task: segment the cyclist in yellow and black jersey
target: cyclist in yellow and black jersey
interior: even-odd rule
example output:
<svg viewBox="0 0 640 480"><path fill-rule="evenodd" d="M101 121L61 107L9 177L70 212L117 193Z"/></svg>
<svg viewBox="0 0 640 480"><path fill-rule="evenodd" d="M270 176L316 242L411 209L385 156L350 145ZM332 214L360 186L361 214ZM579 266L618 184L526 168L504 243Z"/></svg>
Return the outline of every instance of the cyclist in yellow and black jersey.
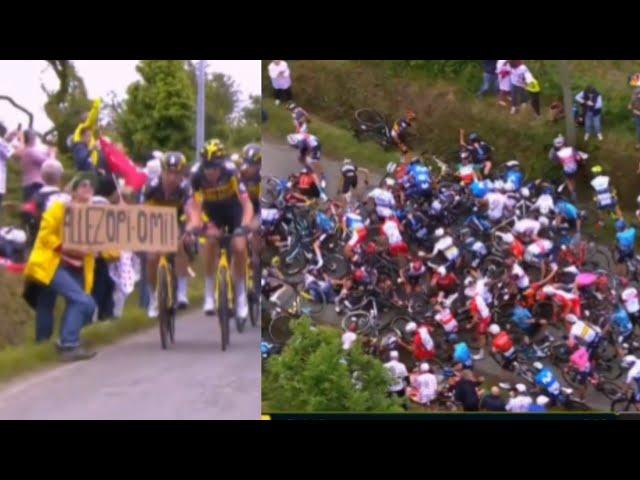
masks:
<svg viewBox="0 0 640 480"><path fill-rule="evenodd" d="M179 152L166 152L161 159L162 172L160 176L149 181L142 190L142 203L157 206L175 207L177 211L180 230L184 232L185 208L191 197L191 189L189 183L184 178L184 172L188 166L185 156ZM175 265L177 277L177 292L178 308L183 309L188 306L187 287L187 267L188 263L185 251L180 246L175 258ZM157 267L160 255L152 253L146 253L146 272L148 280L150 300L148 314L150 318L158 317L158 305L156 295L156 287Z"/></svg>
<svg viewBox="0 0 640 480"><path fill-rule="evenodd" d="M232 233L241 226L249 227L255 212L246 187L242 181L238 170L226 153L224 145L215 138L207 143L201 153L201 162L192 174L191 183L194 201L190 202L187 211L189 219L187 230L202 227L203 221L207 223L207 247L205 251L205 289L204 310L206 315L213 315L215 311L214 288L214 273L217 269L220 251L218 238L224 229ZM248 307L245 282L245 272L247 252L246 237L238 236L232 239L231 245L232 267L236 296L236 316L246 319L248 315Z"/></svg>

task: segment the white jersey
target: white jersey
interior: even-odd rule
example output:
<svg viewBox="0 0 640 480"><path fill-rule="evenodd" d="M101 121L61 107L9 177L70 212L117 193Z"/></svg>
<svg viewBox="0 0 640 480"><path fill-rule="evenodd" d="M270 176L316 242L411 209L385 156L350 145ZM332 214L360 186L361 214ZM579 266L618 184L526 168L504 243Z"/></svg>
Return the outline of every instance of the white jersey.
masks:
<svg viewBox="0 0 640 480"><path fill-rule="evenodd" d="M443 253L446 258L450 261L456 259L459 253L458 248L454 245L452 237L446 236L436 242L432 253L434 256L441 252Z"/></svg>
<svg viewBox="0 0 640 480"><path fill-rule="evenodd" d="M552 196L547 194L542 194L533 205L532 210L538 210L542 215L547 215L555 209L554 201Z"/></svg>
<svg viewBox="0 0 640 480"><path fill-rule="evenodd" d="M599 207L605 207L613 204L614 200L610 186L610 178L607 176L603 176L601 175L594 178L591 182L591 184L594 189L596 193L596 202Z"/></svg>
<svg viewBox="0 0 640 480"><path fill-rule="evenodd" d="M458 324L451 312L447 307L439 312L434 316L435 320L440 324L447 333L456 332L458 329Z"/></svg>
<svg viewBox="0 0 640 480"><path fill-rule="evenodd" d="M392 378L392 383L388 391L395 392L401 391L405 387L404 378L408 376L408 372L405 365L403 363L396 360L392 360L384 364L384 366L389 372Z"/></svg>
<svg viewBox="0 0 640 480"><path fill-rule="evenodd" d="M263 224L271 224L277 222L279 215L279 210L275 208L262 208L260 212L261 219Z"/></svg>
<svg viewBox="0 0 640 480"><path fill-rule="evenodd" d="M622 292L621 297L624 304L625 310L630 314L637 313L640 309L640 304L638 298L638 292L636 288L632 287L628 287Z"/></svg>
<svg viewBox="0 0 640 480"><path fill-rule="evenodd" d="M344 350L346 350L350 349L355 342L357 338L357 336L355 332L347 331L342 336L342 345Z"/></svg>
<svg viewBox="0 0 640 480"><path fill-rule="evenodd" d="M417 331L426 350L431 351L435 350L435 345L433 339L432 339L426 326L420 326Z"/></svg>
<svg viewBox="0 0 640 480"><path fill-rule="evenodd" d="M536 256L545 255L549 253L553 247L553 243L547 239L541 239L534 242L527 246L526 250L526 254L532 256Z"/></svg>
<svg viewBox="0 0 640 480"><path fill-rule="evenodd" d="M436 398L438 385L436 377L431 373L422 373L415 378L414 382L414 386L418 392L418 403L425 404L432 401Z"/></svg>
<svg viewBox="0 0 640 480"><path fill-rule="evenodd" d="M626 384L631 384L635 381L640 381L640 361L638 361L630 368L627 374L626 380Z"/></svg>
<svg viewBox="0 0 640 480"><path fill-rule="evenodd" d="M398 226L397 222L393 220L386 220L381 227L382 232L386 237L388 241L390 246L397 245L403 243L403 239Z"/></svg>
<svg viewBox="0 0 640 480"><path fill-rule="evenodd" d="M588 345L595 340L599 333L597 327L590 325L585 322L581 321L576 321L572 326L570 330L570 338L577 339Z"/></svg>
<svg viewBox="0 0 640 480"><path fill-rule="evenodd" d="M516 222L512 230L513 233L519 235L537 236L538 233L541 227L541 223L536 220L528 218L524 218Z"/></svg>
<svg viewBox="0 0 640 480"><path fill-rule="evenodd" d="M521 413L528 412L530 407L533 402L530 396L523 395L519 395L511 399L510 399L506 405L506 411L513 413Z"/></svg>
<svg viewBox="0 0 640 480"><path fill-rule="evenodd" d="M490 192L484 197L488 202L488 217L492 220L496 221L502 218L506 199L505 195L497 192Z"/></svg>
<svg viewBox="0 0 640 480"><path fill-rule="evenodd" d="M381 188L376 188L368 194L368 198L372 198L374 200L376 207L376 211L379 216L385 218L389 217L393 215L393 210L396 206L395 199L392 192L386 190Z"/></svg>
<svg viewBox="0 0 640 480"><path fill-rule="evenodd" d="M516 279L516 284L521 290L529 287L530 283L529 277L519 264L515 263L511 271L511 275Z"/></svg>

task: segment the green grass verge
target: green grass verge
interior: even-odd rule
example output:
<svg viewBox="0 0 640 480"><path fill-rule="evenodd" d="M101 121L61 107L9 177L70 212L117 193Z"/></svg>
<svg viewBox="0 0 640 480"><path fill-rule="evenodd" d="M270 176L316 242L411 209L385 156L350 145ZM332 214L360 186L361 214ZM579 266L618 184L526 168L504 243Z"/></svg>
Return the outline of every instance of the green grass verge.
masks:
<svg viewBox="0 0 640 480"><path fill-rule="evenodd" d="M5 295L14 295L9 303L11 315L5 317L4 323L9 322L14 325L14 329L22 328L22 336L15 333L10 339L15 342L25 342L6 346L0 352L0 382L5 382L25 373L34 371L54 364L57 360L58 356L53 342L38 344L34 342L34 313L16 292L21 291L22 276L8 276L0 271L0 299ZM136 290L128 299L122 318L110 321L93 323L82 330L81 339L88 346L95 347L112 343L128 335L157 326L157 321L148 318L145 310L138 307L138 295ZM189 282L189 296L192 305L197 305L203 300L204 284L200 264L193 265L197 276ZM56 333L58 330L59 320L62 310L63 301L59 300L56 309ZM1 339L6 342L6 338Z"/></svg>

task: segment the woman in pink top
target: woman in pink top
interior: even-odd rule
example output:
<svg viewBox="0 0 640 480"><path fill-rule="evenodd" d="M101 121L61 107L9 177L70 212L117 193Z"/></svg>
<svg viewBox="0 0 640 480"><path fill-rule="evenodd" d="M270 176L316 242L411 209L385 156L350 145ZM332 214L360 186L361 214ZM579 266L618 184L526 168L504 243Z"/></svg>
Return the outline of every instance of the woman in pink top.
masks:
<svg viewBox="0 0 640 480"><path fill-rule="evenodd" d="M28 130L19 136L19 143L15 153L20 162L22 173L22 181L23 201L28 201L43 186L43 182L40 171L43 163L50 158L55 158L54 150L50 148L48 150L37 144L37 134L32 130Z"/></svg>

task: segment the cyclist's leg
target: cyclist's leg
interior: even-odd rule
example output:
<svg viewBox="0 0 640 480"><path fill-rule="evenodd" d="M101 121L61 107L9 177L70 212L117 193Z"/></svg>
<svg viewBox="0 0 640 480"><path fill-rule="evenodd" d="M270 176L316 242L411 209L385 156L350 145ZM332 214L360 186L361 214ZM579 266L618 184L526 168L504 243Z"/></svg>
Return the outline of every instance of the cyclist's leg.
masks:
<svg viewBox="0 0 640 480"><path fill-rule="evenodd" d="M158 301L156 292L157 284L157 269L160 256L154 253L146 253L146 270L148 291L149 297L148 314L149 318L156 318L158 315Z"/></svg>
<svg viewBox="0 0 640 480"><path fill-rule="evenodd" d="M246 288L246 265L248 260L247 243L247 238L244 236L233 237L230 246L231 264L235 296L237 315L242 318L247 318L248 314L248 304ZM224 220L224 222L231 233L241 226L242 214L242 206L238 203L236 203L227 210Z"/></svg>
<svg viewBox="0 0 640 480"><path fill-rule="evenodd" d="M175 263L177 283L177 300L179 308L188 306L188 286L187 282L188 276L188 259L182 242L180 242L177 253L175 257Z"/></svg>
<svg viewBox="0 0 640 480"><path fill-rule="evenodd" d="M203 310L208 314L213 314L216 307L215 302L215 273L217 272L220 253L219 241L217 239L207 238L204 250L204 258L205 266L204 270L205 274L205 282L204 303ZM220 225L216 218L216 212L209 208L206 212L210 222L211 221L220 229Z"/></svg>

